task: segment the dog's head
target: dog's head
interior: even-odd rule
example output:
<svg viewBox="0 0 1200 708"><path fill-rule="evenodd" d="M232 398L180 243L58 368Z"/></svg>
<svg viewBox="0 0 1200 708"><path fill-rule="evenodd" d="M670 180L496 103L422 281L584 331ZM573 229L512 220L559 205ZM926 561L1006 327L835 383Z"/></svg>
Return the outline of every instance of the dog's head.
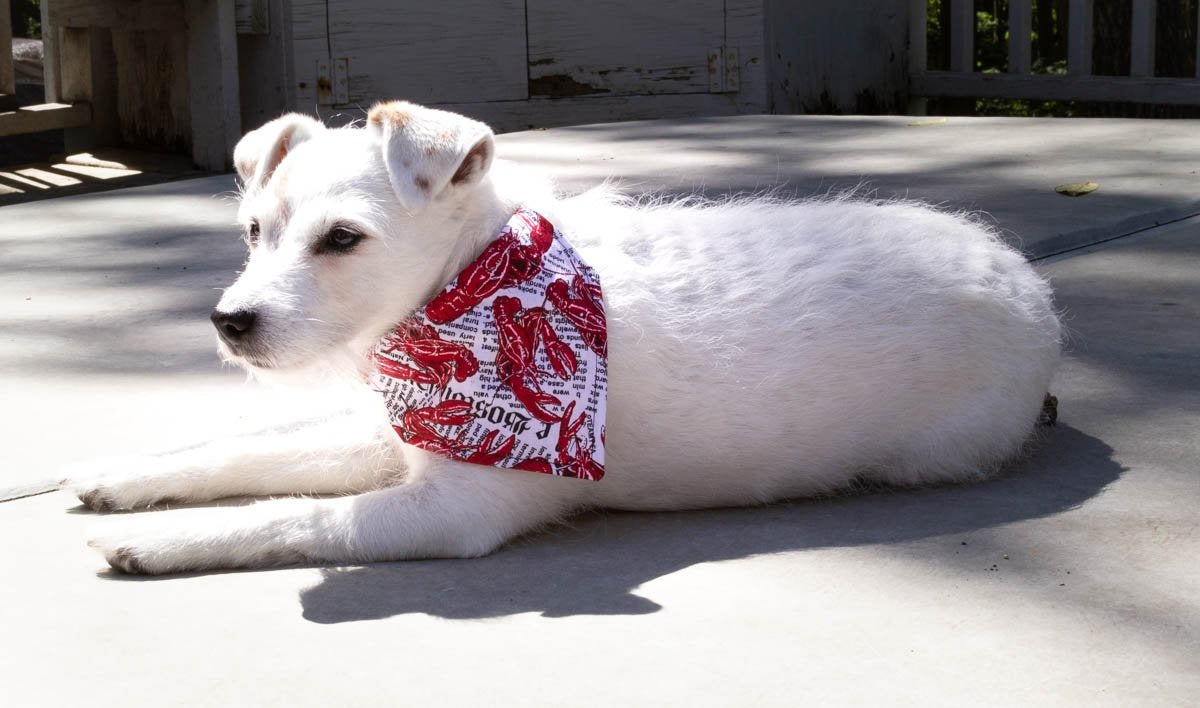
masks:
<svg viewBox="0 0 1200 708"><path fill-rule="evenodd" d="M365 128L329 129L310 117L290 113L247 134L236 147L234 161L244 185L239 217L250 253L243 272L224 294L212 314L223 356L256 370L290 370L330 361L348 353L356 353L431 297L463 265L463 234L481 227L493 191L485 187L494 152L492 132L486 125L462 116L400 102L377 104L369 113Z"/></svg>

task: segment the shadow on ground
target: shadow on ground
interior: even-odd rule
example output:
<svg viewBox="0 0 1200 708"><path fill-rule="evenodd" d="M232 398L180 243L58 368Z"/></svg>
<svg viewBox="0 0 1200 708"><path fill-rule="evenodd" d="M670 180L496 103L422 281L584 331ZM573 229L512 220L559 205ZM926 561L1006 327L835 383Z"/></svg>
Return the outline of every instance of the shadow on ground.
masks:
<svg viewBox="0 0 1200 708"><path fill-rule="evenodd" d="M640 585L698 563L736 559L755 555L833 547L889 544L974 531L1070 510L1098 494L1123 472L1106 443L1062 424L1043 439L1034 454L995 479L980 484L878 493L824 500L811 500L760 508L666 513L599 513L582 516L569 525L527 537L490 556L478 559L383 563L347 569L323 569L321 582L300 594L304 618L319 624L378 619L409 613L423 613L445 618L483 618L533 612L546 616L646 614L662 608L634 592ZM958 546L957 537L946 541Z"/></svg>

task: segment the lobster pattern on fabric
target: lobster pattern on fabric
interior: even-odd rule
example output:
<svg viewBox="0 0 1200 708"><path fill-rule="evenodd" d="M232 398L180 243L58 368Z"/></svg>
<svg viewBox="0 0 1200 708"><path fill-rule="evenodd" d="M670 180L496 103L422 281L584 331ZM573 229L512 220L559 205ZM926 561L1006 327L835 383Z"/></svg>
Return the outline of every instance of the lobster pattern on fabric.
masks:
<svg viewBox="0 0 1200 708"><path fill-rule="evenodd" d="M607 334L602 292L598 276L550 222L532 210L519 209L485 250L431 301L383 337L374 350L373 387L384 396L392 426L404 442L465 462L598 481L604 473L607 366Z"/></svg>

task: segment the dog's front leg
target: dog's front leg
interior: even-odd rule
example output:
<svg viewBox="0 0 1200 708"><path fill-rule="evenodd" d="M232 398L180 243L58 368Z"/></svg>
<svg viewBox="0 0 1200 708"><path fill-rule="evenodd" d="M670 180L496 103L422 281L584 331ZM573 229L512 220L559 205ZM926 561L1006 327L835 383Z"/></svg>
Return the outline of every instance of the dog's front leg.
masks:
<svg viewBox="0 0 1200 708"><path fill-rule="evenodd" d="M225 568L247 568L306 563L350 563L438 557L471 557L486 554L517 535L555 520L583 505L589 482L459 463L413 450L419 461L402 485L356 496L325 499L292 499L268 501L241 507L181 510L105 520L109 525L90 541L113 567L126 572L156 574Z"/></svg>
<svg viewBox="0 0 1200 708"><path fill-rule="evenodd" d="M157 504L197 502L235 496L354 493L376 488L387 478L404 469L395 434L374 417L358 414L344 415L287 430L228 438L171 454L115 458L74 466L64 483L91 509L104 511L143 508Z"/></svg>

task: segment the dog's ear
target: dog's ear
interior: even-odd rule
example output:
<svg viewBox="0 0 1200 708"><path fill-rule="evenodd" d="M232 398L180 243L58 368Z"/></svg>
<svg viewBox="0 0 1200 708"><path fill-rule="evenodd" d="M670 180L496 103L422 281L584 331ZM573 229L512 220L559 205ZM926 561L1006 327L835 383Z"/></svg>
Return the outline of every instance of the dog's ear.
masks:
<svg viewBox="0 0 1200 708"><path fill-rule="evenodd" d="M416 214L444 192L477 184L488 173L495 151L492 130L484 124L454 113L426 108L405 102L395 101L375 105L368 114L367 129L380 141L383 159L391 184L401 203L412 214Z"/></svg>
<svg viewBox="0 0 1200 708"><path fill-rule="evenodd" d="M267 183L277 167L294 147L325 129L322 123L312 117L297 113L290 113L271 121L248 133L239 141L234 150L234 165L247 190L258 188Z"/></svg>

